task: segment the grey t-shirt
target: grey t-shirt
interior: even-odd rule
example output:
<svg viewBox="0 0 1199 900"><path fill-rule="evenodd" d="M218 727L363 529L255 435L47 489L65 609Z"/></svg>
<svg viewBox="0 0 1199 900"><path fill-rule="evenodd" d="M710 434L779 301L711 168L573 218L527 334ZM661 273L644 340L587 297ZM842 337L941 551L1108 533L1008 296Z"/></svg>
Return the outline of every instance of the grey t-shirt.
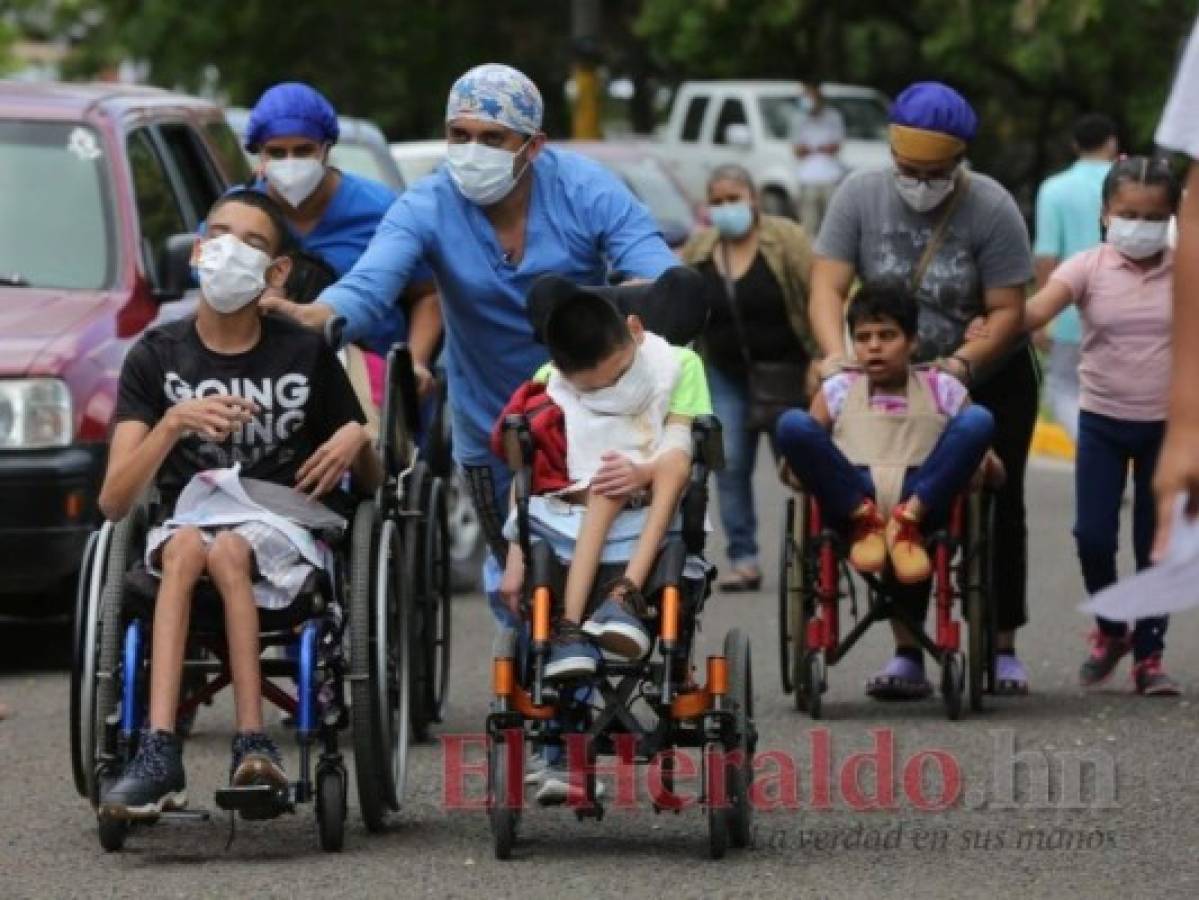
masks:
<svg viewBox="0 0 1199 900"><path fill-rule="evenodd" d="M963 343L968 322L985 311L983 292L991 288L1021 285L1033 277L1033 260L1026 226L1010 194L993 178L971 171L968 190L955 209L942 245L929 265L920 288L919 357L923 360L951 354ZM916 213L899 196L891 169L855 172L845 179L833 196L815 246L815 254L849 263L863 280L892 279L908 282L944 210Z"/></svg>

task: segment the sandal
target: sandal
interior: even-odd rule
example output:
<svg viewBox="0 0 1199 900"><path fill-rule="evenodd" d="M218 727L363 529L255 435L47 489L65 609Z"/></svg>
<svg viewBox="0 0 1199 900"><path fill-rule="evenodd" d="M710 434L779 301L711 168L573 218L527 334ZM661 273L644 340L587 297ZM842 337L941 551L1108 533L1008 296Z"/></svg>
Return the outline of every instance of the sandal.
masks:
<svg viewBox="0 0 1199 900"><path fill-rule="evenodd" d="M749 569L742 569L734 568L730 577L718 583L718 590L723 593L740 593L755 592L761 589L762 581L762 575L760 571Z"/></svg>
<svg viewBox="0 0 1199 900"><path fill-rule="evenodd" d="M882 670L868 680L866 686L867 695L877 700L892 701L920 700L931 696L933 689L932 685L925 676L923 666L906 657L895 655Z"/></svg>

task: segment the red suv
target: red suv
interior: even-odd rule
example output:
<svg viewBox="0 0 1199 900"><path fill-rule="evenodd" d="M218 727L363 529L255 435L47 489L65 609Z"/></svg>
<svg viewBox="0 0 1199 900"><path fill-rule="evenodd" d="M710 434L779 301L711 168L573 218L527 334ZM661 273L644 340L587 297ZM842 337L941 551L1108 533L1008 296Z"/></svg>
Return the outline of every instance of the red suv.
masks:
<svg viewBox="0 0 1199 900"><path fill-rule="evenodd" d="M187 313L193 306L189 261L194 232L213 201L232 183L248 177L247 163L219 108L207 102L152 88L114 85L0 83L0 560L0 613L33 613L65 610L87 535L99 521L96 500L122 359L130 345L151 324Z"/></svg>

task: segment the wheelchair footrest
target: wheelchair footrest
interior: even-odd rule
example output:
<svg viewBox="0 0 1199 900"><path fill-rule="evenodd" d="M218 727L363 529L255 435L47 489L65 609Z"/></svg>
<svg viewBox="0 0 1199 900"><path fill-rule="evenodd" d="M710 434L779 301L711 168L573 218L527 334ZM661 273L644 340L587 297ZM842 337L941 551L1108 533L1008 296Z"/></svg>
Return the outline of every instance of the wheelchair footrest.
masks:
<svg viewBox="0 0 1199 900"><path fill-rule="evenodd" d="M211 814L209 810L203 809L185 809L179 810L165 811L159 815L159 820L165 822L208 822L211 818Z"/></svg>
<svg viewBox="0 0 1199 900"><path fill-rule="evenodd" d="M252 785L244 787L232 787L216 790L215 795L215 802L222 810L238 812L245 820L263 820L275 818L285 813L293 813L295 808L289 790L266 785Z"/></svg>

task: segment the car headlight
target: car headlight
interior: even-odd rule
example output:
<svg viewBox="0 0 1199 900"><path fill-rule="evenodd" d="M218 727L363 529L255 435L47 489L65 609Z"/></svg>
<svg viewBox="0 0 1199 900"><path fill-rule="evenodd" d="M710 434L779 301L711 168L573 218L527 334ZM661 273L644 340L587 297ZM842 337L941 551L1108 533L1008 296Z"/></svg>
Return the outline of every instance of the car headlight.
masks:
<svg viewBox="0 0 1199 900"><path fill-rule="evenodd" d="M39 449L69 446L73 437L73 419L70 393L66 383L56 379L0 379L0 449Z"/></svg>

